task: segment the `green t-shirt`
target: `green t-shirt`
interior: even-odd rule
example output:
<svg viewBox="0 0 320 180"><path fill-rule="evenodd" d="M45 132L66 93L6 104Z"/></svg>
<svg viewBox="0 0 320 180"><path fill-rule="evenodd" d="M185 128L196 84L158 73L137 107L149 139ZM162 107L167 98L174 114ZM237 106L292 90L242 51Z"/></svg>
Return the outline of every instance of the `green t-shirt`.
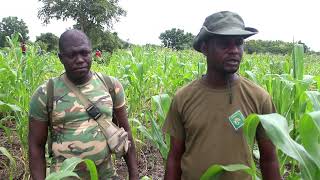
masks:
<svg viewBox="0 0 320 180"><path fill-rule="evenodd" d="M211 165L216 164L226 165L231 164L242 164L249 165L251 153L249 151L248 146L242 131L241 124L238 126L243 114L243 119L252 113L263 114L271 113L275 111L271 98L265 90L242 77L231 84L232 100L232 104L230 104L230 90L226 89L214 89L209 87L203 79L199 79L194 81L177 91L173 100L164 125L164 130L172 136L185 142L185 151L182 157L181 163L182 175L182 180L192 180L199 179L201 176ZM237 172L235 173L224 173L220 178L229 180L236 179L251 179L246 173ZM235 120L235 124L231 125L231 120Z"/></svg>
<svg viewBox="0 0 320 180"><path fill-rule="evenodd" d="M106 140L96 121L88 116L84 106L81 102L69 88L64 83L61 76L53 79L54 85L54 98L52 116L52 124L53 128L52 137L53 165L51 169L57 171L64 159L72 157L87 158L93 160L98 165L102 167L108 167L109 169L108 174L113 173L113 168L111 163L110 165L110 154ZM116 78L111 77L115 90L115 99L113 103L111 96L101 80L99 78L95 72L92 77L87 83L77 86L82 93L105 114L110 121L112 120L112 107L119 108L125 105L125 97L123 88L120 82ZM41 121L48 121L48 115L46 107L47 99L47 83L43 83L35 92L30 103L30 107L29 116L33 119ZM98 175L102 176L101 171Z"/></svg>

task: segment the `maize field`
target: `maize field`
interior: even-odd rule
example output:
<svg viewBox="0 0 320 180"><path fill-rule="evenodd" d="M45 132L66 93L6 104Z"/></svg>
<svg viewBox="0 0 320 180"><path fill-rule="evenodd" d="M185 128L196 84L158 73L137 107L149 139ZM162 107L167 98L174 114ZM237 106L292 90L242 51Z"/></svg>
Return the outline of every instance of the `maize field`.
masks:
<svg viewBox="0 0 320 180"><path fill-rule="evenodd" d="M244 55L240 68L239 73L266 89L272 97L277 110L277 114L263 115L251 115L245 120L244 130L249 145L254 155L250 167L239 164L225 166L214 165L203 175L201 179L212 179L224 171L231 171L242 170L250 174L255 179L261 179L261 173L257 167L257 159L259 159L259 152L254 142L254 136L257 125L261 122L267 134L277 148L281 175L286 179L300 179L315 180L320 178L320 56L303 54L303 46L296 44L291 54L286 55L258 54ZM162 133L162 127L173 96L176 90L191 81L202 76L206 71L206 62L203 55L193 50L175 51L170 49L150 46L133 46L128 49L116 51L112 54L103 54L102 60L93 58L92 69L118 78L123 85L125 90L129 120L137 149L138 156L140 177L144 179L162 179L169 146L169 136ZM20 50L19 42L17 37L7 39L11 46L0 50L0 172L1 178L8 179L30 179L28 163L28 112L30 99L36 88L50 78L61 74L64 70L56 53L48 53L38 54L38 45L29 45L27 54L23 55ZM143 160L147 146L161 158L159 168L163 170L158 175L154 175L155 169L146 164L149 160ZM55 179L65 177L72 168L48 176L47 179ZM68 163L77 163L84 161L89 164L89 160L69 159ZM95 168L90 169L94 174ZM152 163L158 160L153 159Z"/></svg>

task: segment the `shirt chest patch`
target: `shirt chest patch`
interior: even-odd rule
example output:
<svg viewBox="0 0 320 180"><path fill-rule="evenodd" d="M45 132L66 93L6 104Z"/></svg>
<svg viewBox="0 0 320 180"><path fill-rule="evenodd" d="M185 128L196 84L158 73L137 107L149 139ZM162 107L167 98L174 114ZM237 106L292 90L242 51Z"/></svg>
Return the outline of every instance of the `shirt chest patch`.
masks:
<svg viewBox="0 0 320 180"><path fill-rule="evenodd" d="M235 130L237 130L243 126L244 124L245 117L244 116L240 110L237 111L230 116L229 115L229 120L232 125L233 126Z"/></svg>

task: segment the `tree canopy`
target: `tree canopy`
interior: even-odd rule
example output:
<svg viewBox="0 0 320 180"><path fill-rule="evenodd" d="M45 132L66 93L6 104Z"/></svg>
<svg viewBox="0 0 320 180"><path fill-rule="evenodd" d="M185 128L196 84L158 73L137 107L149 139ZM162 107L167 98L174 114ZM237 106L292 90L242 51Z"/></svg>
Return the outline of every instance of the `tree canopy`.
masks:
<svg viewBox="0 0 320 180"><path fill-rule="evenodd" d="M180 50L190 48L192 47L192 44L194 37L195 36L190 33L185 33L184 30L173 28L171 30L167 30L164 32L160 34L159 38L165 47L172 48L178 50Z"/></svg>
<svg viewBox="0 0 320 180"><path fill-rule="evenodd" d="M2 47L7 46L5 37L8 36L10 36L16 32L16 33L20 33L21 37L20 36L20 41L25 40L23 41L27 41L29 39L28 35L29 31L27 26L25 22L22 19L20 20L16 17L9 16L2 19L2 20L0 23L0 47Z"/></svg>
<svg viewBox="0 0 320 180"><path fill-rule="evenodd" d="M72 1L50 0L38 0L43 3L43 7L38 11L38 17L46 24L50 23L50 19L55 19L59 20L60 19L64 20L69 19L76 21L76 27L87 33L93 28L103 30L105 25L107 28L111 28L114 22L114 21L118 21L120 16L126 15L126 11L118 5L118 0L76 0Z"/></svg>
<svg viewBox="0 0 320 180"><path fill-rule="evenodd" d="M93 47L99 47L105 35L105 27L109 31L112 27L114 23L118 21L120 17L126 15L126 11L118 5L119 0L75 0L71 1L51 0L38 0L43 3L43 7L38 11L38 17L46 24L50 23L51 19L63 20L70 19L74 20L76 23L73 28L79 29L86 33L92 42Z"/></svg>
<svg viewBox="0 0 320 180"><path fill-rule="evenodd" d="M119 49L124 47L125 43L119 38L116 32L112 32L106 31L102 34L102 39L101 43L97 46L98 49L102 49L109 52L113 52L115 49Z"/></svg>
<svg viewBox="0 0 320 180"><path fill-rule="evenodd" d="M58 49L58 40L59 38L57 36L52 33L41 33L41 35L36 37L36 42L38 42L43 50L48 51L53 51Z"/></svg>
<svg viewBox="0 0 320 180"><path fill-rule="evenodd" d="M283 54L287 54L292 52L293 46L293 42L286 42L278 40L274 41L268 40L247 40L249 41L245 41L245 45L244 49L247 53L251 54L252 53L264 53ZM309 53L310 52L310 48L304 43L300 41L298 41L298 43L303 44L305 53Z"/></svg>

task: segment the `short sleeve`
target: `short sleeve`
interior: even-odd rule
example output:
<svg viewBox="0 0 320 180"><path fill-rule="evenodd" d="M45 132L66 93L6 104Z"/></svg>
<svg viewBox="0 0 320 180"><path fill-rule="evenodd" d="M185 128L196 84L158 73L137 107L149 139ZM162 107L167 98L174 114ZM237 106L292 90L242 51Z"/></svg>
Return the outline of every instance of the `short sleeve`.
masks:
<svg viewBox="0 0 320 180"><path fill-rule="evenodd" d="M125 93L122 85L118 79L114 77L111 77L111 79L114 85L115 93L115 98L113 104L114 102L114 108L119 108L125 105Z"/></svg>
<svg viewBox="0 0 320 180"><path fill-rule="evenodd" d="M182 121L182 117L178 107L177 97L175 96L171 103L170 108L168 113L163 127L163 131L180 140L184 140L185 138L185 132L184 127Z"/></svg>
<svg viewBox="0 0 320 180"><path fill-rule="evenodd" d="M47 98L46 91L46 84L44 84L37 88L37 89L32 96L31 99L29 106L29 118L35 119L41 121L47 121L48 119L48 115L46 107Z"/></svg>
<svg viewBox="0 0 320 180"><path fill-rule="evenodd" d="M262 105L262 114L266 114L275 113L276 111L275 107L270 96L268 95L266 99L265 99L263 104Z"/></svg>

